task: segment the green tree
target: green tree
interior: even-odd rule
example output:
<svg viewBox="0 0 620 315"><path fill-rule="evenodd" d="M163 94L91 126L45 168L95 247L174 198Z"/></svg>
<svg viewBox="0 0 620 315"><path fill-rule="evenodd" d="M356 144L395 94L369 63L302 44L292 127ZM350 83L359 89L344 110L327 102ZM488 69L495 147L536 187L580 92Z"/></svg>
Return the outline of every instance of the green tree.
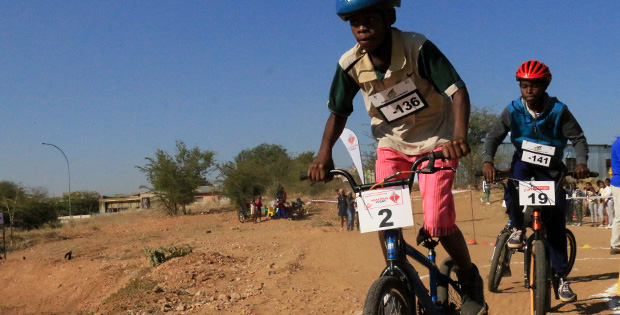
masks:
<svg viewBox="0 0 620 315"><path fill-rule="evenodd" d="M166 211L170 215L175 215L182 211L183 215L187 213L186 206L193 202L195 191L199 186L208 184L207 176L214 168L214 157L215 153L211 151L202 151L197 147L190 149L186 147L185 143L181 141L176 141L176 154L173 156L166 152L160 149L157 150L154 157L148 157L144 158L149 162L144 166L137 166L138 169L146 174L148 182L153 186L149 188L162 203Z"/></svg>
<svg viewBox="0 0 620 315"><path fill-rule="evenodd" d="M287 152L286 149L279 145L263 143L254 148L241 151L234 159L234 161L224 163L219 166L220 175L222 180L222 192L231 200L234 205L239 206L243 205L257 195L273 192L278 184L286 185L293 182L294 172L290 172L300 167L300 165L309 160L308 153L300 154L300 160L298 165L294 164ZM298 173L295 180L299 181L299 175Z"/></svg>
<svg viewBox="0 0 620 315"><path fill-rule="evenodd" d="M481 178L475 176L475 172L482 170L482 156L484 141L487 135L492 129L495 122L499 119L499 115L493 113L487 108L483 108L472 106L471 110L468 134L468 139L471 151L468 156L460 159L459 169L456 175L455 181L457 186L462 186L473 185L476 189L479 188Z"/></svg>
<svg viewBox="0 0 620 315"><path fill-rule="evenodd" d="M16 215L22 202L25 198L24 188L20 185L13 182L7 181L0 181L0 204L4 213L8 214L9 228L11 240L11 246L13 241L13 228L15 224L16 220Z"/></svg>

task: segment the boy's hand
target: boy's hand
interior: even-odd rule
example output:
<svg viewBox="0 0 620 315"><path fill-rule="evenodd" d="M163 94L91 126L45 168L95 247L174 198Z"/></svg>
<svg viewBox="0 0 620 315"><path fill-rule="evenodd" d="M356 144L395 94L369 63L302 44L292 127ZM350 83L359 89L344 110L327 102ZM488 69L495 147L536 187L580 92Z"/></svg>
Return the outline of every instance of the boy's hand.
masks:
<svg viewBox="0 0 620 315"><path fill-rule="evenodd" d="M574 171L575 174L577 179L583 179L588 177L590 173L590 171L588 167L584 164L577 164L577 165Z"/></svg>
<svg viewBox="0 0 620 315"><path fill-rule="evenodd" d="M470 151L469 145L465 139L455 139L443 144L442 152L445 159L454 159L463 157L468 155Z"/></svg>
<svg viewBox="0 0 620 315"><path fill-rule="evenodd" d="M496 183L496 175L497 171L493 164L494 163L487 162L483 163L483 174L487 182L494 183Z"/></svg>
<svg viewBox="0 0 620 315"><path fill-rule="evenodd" d="M334 169L334 163L331 155L325 156L319 155L313 162L309 167L308 172L308 176L310 180L314 182L321 181L330 182L333 176L329 176L329 171Z"/></svg>

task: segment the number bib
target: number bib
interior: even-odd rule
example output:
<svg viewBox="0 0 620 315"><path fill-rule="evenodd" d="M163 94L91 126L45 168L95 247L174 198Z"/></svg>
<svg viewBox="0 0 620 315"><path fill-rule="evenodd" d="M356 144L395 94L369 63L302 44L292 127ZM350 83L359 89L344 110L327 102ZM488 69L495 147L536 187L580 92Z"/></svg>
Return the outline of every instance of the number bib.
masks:
<svg viewBox="0 0 620 315"><path fill-rule="evenodd" d="M372 105L378 110L385 120L389 123L396 121L409 116L428 107L428 105L419 92L416 86L410 78L384 91L373 94L369 98Z"/></svg>
<svg viewBox="0 0 620 315"><path fill-rule="evenodd" d="M360 231L363 233L389 229L399 228L414 225L413 216L408 186L398 186L362 192L362 195L357 197L358 212L360 224Z"/></svg>
<svg viewBox="0 0 620 315"><path fill-rule="evenodd" d="M555 183L552 181L519 181L519 204L522 206L551 206L555 205Z"/></svg>
<svg viewBox="0 0 620 315"><path fill-rule="evenodd" d="M522 157L522 161L531 164L539 165L543 166L548 167L555 152L555 147L534 143L523 139L522 146L523 152Z"/></svg>

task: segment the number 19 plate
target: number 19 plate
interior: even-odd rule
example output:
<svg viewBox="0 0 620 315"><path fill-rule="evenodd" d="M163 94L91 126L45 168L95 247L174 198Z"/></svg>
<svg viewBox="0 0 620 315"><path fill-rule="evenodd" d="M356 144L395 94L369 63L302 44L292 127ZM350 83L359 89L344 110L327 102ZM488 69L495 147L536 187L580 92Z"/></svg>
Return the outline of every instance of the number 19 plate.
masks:
<svg viewBox="0 0 620 315"><path fill-rule="evenodd" d="M519 204L523 206L551 206L555 205L555 183L552 181L519 181Z"/></svg>
<svg viewBox="0 0 620 315"><path fill-rule="evenodd" d="M413 216L408 186L393 187L363 192L361 197L357 197L358 212L360 223L360 229L362 233L405 227L414 225Z"/></svg>

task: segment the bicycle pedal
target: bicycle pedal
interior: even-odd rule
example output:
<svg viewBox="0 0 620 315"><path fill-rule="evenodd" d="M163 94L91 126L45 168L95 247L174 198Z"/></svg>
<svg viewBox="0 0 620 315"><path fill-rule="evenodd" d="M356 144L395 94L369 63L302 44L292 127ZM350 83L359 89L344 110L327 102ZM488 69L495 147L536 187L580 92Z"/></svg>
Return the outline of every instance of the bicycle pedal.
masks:
<svg viewBox="0 0 620 315"><path fill-rule="evenodd" d="M504 277L511 277L512 275L511 271L510 266L506 266L503 271L501 276Z"/></svg>

